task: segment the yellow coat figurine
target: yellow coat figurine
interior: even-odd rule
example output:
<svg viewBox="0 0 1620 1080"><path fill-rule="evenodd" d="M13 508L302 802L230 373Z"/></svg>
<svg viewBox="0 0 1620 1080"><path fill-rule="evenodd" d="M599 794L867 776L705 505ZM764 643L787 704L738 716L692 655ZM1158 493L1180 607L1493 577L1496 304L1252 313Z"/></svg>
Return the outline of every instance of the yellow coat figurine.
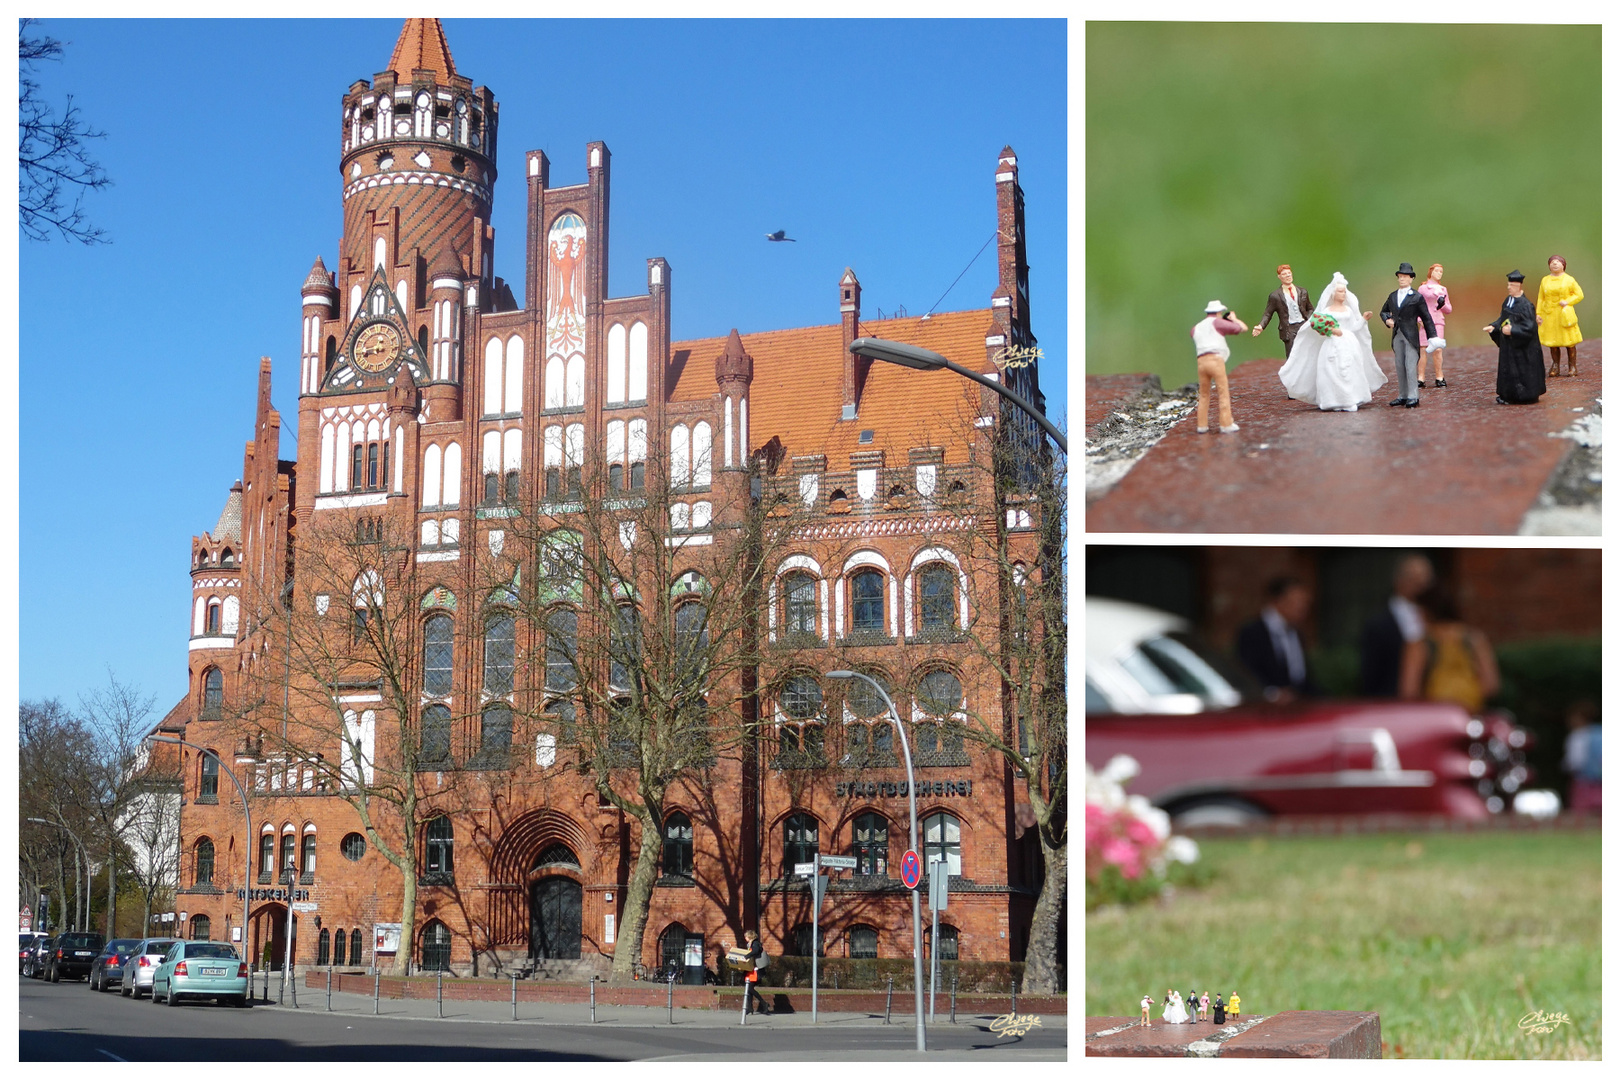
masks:
<svg viewBox="0 0 1620 1080"><path fill-rule="evenodd" d="M1585 295L1573 277L1566 273L1566 263L1562 256L1554 255L1548 259L1549 274L1542 279L1537 293L1536 308L1539 340L1551 353L1551 366L1548 374L1552 377L1559 376L1559 349L1568 349L1567 376L1576 376L1576 345L1583 340L1574 307Z"/></svg>
<svg viewBox="0 0 1620 1080"><path fill-rule="evenodd" d="M1230 996L1227 1012L1232 1019L1238 1018L1239 1012L1240 999L1235 991Z"/></svg>

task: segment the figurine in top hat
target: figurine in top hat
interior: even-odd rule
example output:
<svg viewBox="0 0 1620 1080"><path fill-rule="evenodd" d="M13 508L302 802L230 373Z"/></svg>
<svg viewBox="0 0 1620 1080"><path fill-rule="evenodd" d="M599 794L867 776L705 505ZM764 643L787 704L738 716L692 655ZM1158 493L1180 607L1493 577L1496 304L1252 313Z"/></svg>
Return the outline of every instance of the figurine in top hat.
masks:
<svg viewBox="0 0 1620 1080"><path fill-rule="evenodd" d="M1390 406L1418 407L1417 364L1422 352L1419 333L1420 322L1428 338L1439 336L1424 298L1413 287L1415 272L1410 262L1402 262L1396 273L1397 289L1388 296L1380 312L1386 326L1391 328L1399 395Z"/></svg>
<svg viewBox="0 0 1620 1080"><path fill-rule="evenodd" d="M1484 328L1498 347L1499 353L1495 400L1500 404L1534 403L1547 391L1541 343L1538 334L1535 305L1524 295L1522 271L1514 270L1508 274L1507 294L1497 320Z"/></svg>

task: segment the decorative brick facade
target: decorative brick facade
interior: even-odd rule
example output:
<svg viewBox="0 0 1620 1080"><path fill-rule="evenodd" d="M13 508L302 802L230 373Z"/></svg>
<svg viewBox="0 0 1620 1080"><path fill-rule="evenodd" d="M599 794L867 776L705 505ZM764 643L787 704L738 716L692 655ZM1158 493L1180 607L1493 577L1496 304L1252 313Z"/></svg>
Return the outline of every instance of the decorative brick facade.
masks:
<svg viewBox="0 0 1620 1080"><path fill-rule="evenodd" d="M423 602L457 621L445 700L479 700L482 661L474 589L502 543L502 499L555 500L557 521L567 524L562 493L587 459L630 489L663 452L688 471L693 501L679 509L697 542L755 487L788 490L809 514L758 615L783 662L743 680L767 688L798 670L818 680L815 753L771 691L750 698L737 723L763 722L748 751L670 792L665 813L690 819L691 873L665 872L654 889L642 949L647 966L658 965L664 944L703 938L704 961L757 925L770 952L797 951L809 916L807 885L785 864L788 835L824 853L862 852L864 875L838 874L821 916L828 954L910 955L910 900L897 875L908 829L903 766L839 767L868 729L821 673L843 665L883 674L906 712L919 707L901 691L936 671L953 676L980 714L1000 718L1004 692L966 648L968 621L998 627L1007 602L998 575L969 558L970 536L1035 556L1034 521L999 498L983 463L1005 420L1000 399L953 377L907 371L855 358L847 346L858 335L909 341L991 374L1004 347L1031 348L1021 193L1011 147L996 157L999 281L989 309L863 323L854 271L839 279L836 324L670 342L671 267L648 258L644 295L607 296L611 154L602 142L587 144L585 183L553 188L543 152L523 156L528 209L522 300L491 269L497 103L456 71L437 19L408 19L388 70L348 88L342 103L344 238L332 271L318 258L306 281L296 462L276 461L280 418L269 402L269 360L263 361L254 436L218 527L193 541L194 622L187 739L216 749L252 780L253 837L227 779L207 791L200 760L188 751L180 904L216 938L233 939L244 887L253 891L249 951L280 950L284 908L257 852L269 835L276 866L291 843L314 914L299 917L296 962L314 964L344 930L343 964L373 962L377 924L397 921L402 885L392 864L343 840L362 831L355 811L300 762L273 761L229 718L259 674L282 662L275 598L289 581L295 606L315 603L299 581L312 554L298 543L325 521L382 519L415 540L411 563L434 584ZM582 969L615 953L618 912L641 836L634 821L602 802L586 777L538 767L538 754L487 781L488 798L450 807L454 872L421 876L411 951L420 960L426 935L448 934L451 968L484 975L571 950L537 942L536 910L555 902L578 938ZM1039 847L1022 826L1023 783L999 756L938 740L918 754L918 811L959 864L948 916L962 959L1021 960L1040 878ZM544 681L543 648L523 642L516 680L533 688ZM787 574L809 574L809 606L788 611ZM1036 364L1005 375L1039 403ZM211 879L199 881L199 843L212 845ZM433 773L422 773L425 808L435 813Z"/></svg>

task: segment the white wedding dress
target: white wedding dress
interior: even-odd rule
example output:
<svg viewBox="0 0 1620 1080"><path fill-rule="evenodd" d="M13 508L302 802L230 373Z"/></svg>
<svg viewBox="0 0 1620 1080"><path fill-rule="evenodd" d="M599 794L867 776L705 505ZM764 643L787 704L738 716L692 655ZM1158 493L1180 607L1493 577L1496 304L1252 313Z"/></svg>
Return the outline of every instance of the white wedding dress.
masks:
<svg viewBox="0 0 1620 1080"><path fill-rule="evenodd" d="M1316 313L1332 316L1337 322L1342 334L1325 336L1312 329L1309 322L1300 328L1286 362L1279 371L1279 377L1290 398L1314 404L1324 411L1353 411L1372 400L1372 392L1388 380L1374 358L1370 330L1360 311L1359 301L1348 289L1343 274L1336 273L1323 294L1323 306L1316 309ZM1334 305L1334 295L1340 286L1347 287L1343 309Z"/></svg>
<svg viewBox="0 0 1620 1080"><path fill-rule="evenodd" d="M1172 993L1169 1004L1164 1009L1163 1018L1166 1023L1181 1024L1188 1022L1188 1014L1179 995Z"/></svg>

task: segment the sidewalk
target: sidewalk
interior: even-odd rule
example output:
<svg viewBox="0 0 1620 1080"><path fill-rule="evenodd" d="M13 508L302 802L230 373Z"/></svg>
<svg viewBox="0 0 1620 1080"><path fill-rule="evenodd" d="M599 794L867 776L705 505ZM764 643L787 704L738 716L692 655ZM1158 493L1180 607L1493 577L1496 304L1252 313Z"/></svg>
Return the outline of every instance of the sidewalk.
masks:
<svg viewBox="0 0 1620 1080"><path fill-rule="evenodd" d="M1511 535L1527 533L1595 533L1600 503L1601 420L1602 342L1594 339L1581 345L1579 377L1548 379L1548 393L1534 406L1495 405L1496 351L1474 346L1447 350L1447 388L1422 390L1418 409L1388 409L1395 392L1393 380L1375 391L1374 401L1354 414L1325 412L1287 397L1277 377L1279 359L1249 361L1229 374L1237 434L1196 434L1193 419L1177 408L1167 432L1118 477L1110 475L1086 511L1087 532ZM1087 428L1093 423L1092 394L1099 396L1096 420L1132 388L1126 376L1087 378ZM1114 424L1151 426L1153 417L1114 415ZM1392 370L1391 355L1376 354L1386 374ZM1578 476L1566 476L1565 462L1577 467ZM1576 434L1596 447L1577 446Z"/></svg>
<svg viewBox="0 0 1620 1080"><path fill-rule="evenodd" d="M592 1023L590 1003L551 1001L518 1001L517 1023L553 1026L588 1025ZM453 999L447 996L442 1005L444 1022L513 1024L512 1002ZM669 1008L634 1005L609 1005L597 1003L595 1024L616 1027L669 1027L671 1023ZM380 1019L441 1020L435 998L381 998L375 1002ZM718 1028L740 1026L740 998L736 1009L674 1008L675 1027ZM832 1012L820 1009L816 1027L884 1026L882 1012ZM374 1003L370 996L334 991L331 996L332 1014L370 1019ZM797 1012L776 1012L768 1016L748 1016L747 1027L802 1028L812 1027L809 1007ZM301 986L298 990L298 1012L324 1014L328 1005L323 977L320 989ZM913 1023L913 999L909 992L903 996L896 992L890 1026L905 1027ZM948 994L937 997L934 1026L950 1027ZM956 1026L988 1023L996 1014L987 1013L971 1014L959 1008ZM1066 1030L1066 1014L1040 1016L1041 1027ZM276 1004L277 983L268 1005L256 997L254 1007L292 1011L292 1004Z"/></svg>

